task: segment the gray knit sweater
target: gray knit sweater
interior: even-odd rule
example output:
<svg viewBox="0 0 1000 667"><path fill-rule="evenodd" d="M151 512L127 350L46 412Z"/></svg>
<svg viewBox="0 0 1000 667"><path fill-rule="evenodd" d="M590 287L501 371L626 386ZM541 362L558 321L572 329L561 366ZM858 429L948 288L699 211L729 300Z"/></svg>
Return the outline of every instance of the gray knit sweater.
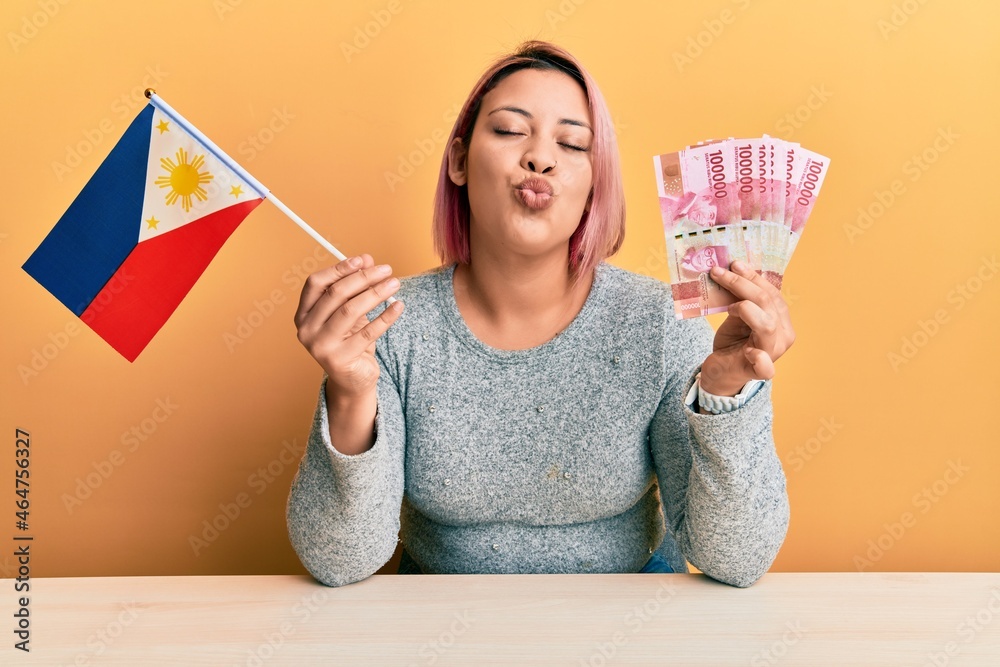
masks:
<svg viewBox="0 0 1000 667"><path fill-rule="evenodd" d="M399 540L424 573L636 573L657 549L675 571L688 572L685 559L715 579L740 587L749 586L769 569L783 541L790 516L784 474L773 443L769 381L740 409L724 415L697 415L684 400L702 361L711 352L713 331L704 319L675 321L668 285L601 263L583 309L564 331L539 347L511 352L492 348L478 340L460 317L452 287L453 265L403 280L399 296L407 306L401 317L378 342L379 380L375 446L363 453L348 457L331 447L322 386L308 445L290 492L287 517L290 540L304 566L321 582L336 587L369 577L391 558Z"/></svg>

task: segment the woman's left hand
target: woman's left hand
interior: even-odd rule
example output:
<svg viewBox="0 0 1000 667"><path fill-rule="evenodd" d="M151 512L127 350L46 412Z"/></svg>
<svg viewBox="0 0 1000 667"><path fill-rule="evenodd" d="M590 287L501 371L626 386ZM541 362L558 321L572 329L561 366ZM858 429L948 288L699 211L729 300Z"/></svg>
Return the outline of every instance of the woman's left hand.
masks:
<svg viewBox="0 0 1000 667"><path fill-rule="evenodd" d="M721 267L712 268L711 279L740 299L729 306L727 318L716 332L712 352L703 363L700 383L703 391L720 396L735 396L750 379L771 379L775 374L774 362L794 343L795 335L790 319L788 307L777 288L742 262L736 261L727 271Z"/></svg>

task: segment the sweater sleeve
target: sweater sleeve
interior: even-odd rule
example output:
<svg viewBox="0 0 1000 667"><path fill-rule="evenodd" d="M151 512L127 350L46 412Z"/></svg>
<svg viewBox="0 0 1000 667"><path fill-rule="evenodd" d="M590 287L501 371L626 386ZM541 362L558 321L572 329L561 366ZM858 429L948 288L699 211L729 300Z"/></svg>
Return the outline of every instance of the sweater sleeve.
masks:
<svg viewBox="0 0 1000 667"><path fill-rule="evenodd" d="M714 332L704 319L678 322L679 340L667 349L666 354L686 350L686 361L679 364L677 359L665 360L665 367L679 369L668 382L650 428L650 440L664 507L666 524L686 558L706 575L733 586L746 587L758 580L771 566L783 542L790 518L785 475L775 449L772 432L771 381L766 382L739 410L719 415L701 415L683 404L702 361L711 350Z"/></svg>
<svg viewBox="0 0 1000 667"><path fill-rule="evenodd" d="M392 558L398 540L400 511L404 485L404 427L400 395L380 356L380 372L376 421L376 439L372 449L350 457L338 451L330 443L324 379L306 450L291 487L287 508L287 522L290 541L301 562L318 581L330 586L341 586L362 580L370 576Z"/></svg>

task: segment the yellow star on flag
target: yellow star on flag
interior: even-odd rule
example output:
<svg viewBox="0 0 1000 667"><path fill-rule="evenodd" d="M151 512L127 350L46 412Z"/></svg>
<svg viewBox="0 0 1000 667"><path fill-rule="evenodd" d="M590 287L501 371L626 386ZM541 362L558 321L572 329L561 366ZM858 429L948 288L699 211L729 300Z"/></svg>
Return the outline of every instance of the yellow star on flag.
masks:
<svg viewBox="0 0 1000 667"><path fill-rule="evenodd" d="M146 221L150 229L156 229L156 226L160 221L155 218L155 216L151 216L151 218L147 220Z"/></svg>
<svg viewBox="0 0 1000 667"><path fill-rule="evenodd" d="M161 134L169 130L169 123L166 121L161 119L161 121L156 126L157 130L158 128Z"/></svg>
<svg viewBox="0 0 1000 667"><path fill-rule="evenodd" d="M232 186L230 194L238 198L239 198L239 196L243 194L242 187L239 185L235 185L237 186Z"/></svg>

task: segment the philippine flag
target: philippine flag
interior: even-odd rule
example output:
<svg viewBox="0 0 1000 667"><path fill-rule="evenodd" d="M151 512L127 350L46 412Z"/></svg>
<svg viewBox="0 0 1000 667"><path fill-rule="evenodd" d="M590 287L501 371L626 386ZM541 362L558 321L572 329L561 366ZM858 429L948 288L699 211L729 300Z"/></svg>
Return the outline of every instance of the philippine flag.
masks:
<svg viewBox="0 0 1000 667"><path fill-rule="evenodd" d="M257 184L253 186L226 165L206 146L151 103L140 112L103 163L22 268L128 360L133 362L178 306L233 231L269 193Z"/></svg>

